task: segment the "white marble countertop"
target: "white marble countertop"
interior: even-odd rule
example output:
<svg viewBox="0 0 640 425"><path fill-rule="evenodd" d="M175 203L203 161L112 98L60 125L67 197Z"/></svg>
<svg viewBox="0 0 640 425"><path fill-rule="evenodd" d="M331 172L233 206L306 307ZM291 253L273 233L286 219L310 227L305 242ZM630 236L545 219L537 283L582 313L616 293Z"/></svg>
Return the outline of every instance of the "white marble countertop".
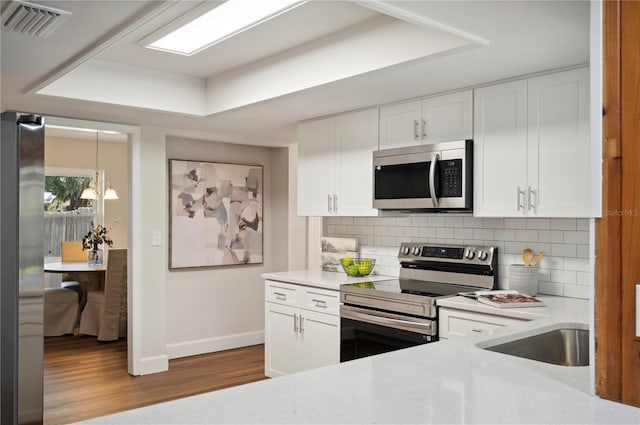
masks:
<svg viewBox="0 0 640 425"><path fill-rule="evenodd" d="M494 341L501 341L565 324L587 327L588 301L543 297L548 304L544 316L528 322L478 336L446 340L290 375L149 406L82 422L86 424L248 424L330 424L416 423L427 424L459 423L480 424L494 423L525 424L640 424L640 409L604 400L588 394L589 367L571 367L557 366L488 351L478 347ZM450 299L449 306L468 306L482 312L501 310L488 306L473 306L474 300ZM280 274L270 273L262 276L268 279ZM289 278L297 276L297 272L290 272Z"/></svg>
<svg viewBox="0 0 640 425"><path fill-rule="evenodd" d="M319 270L302 270L298 271L274 272L260 274L265 279L298 284L336 290L343 284L363 282L370 282L394 279L398 279L390 276L378 275L371 275L364 277L349 277L343 272L331 272Z"/></svg>
<svg viewBox="0 0 640 425"><path fill-rule="evenodd" d="M556 321L574 321L588 323L589 317L589 305L587 300L574 298L539 295L535 298L541 299L546 305L538 307L498 308L478 302L472 299L460 296L442 299L437 301L437 306L508 317L530 320L542 319L551 317Z"/></svg>

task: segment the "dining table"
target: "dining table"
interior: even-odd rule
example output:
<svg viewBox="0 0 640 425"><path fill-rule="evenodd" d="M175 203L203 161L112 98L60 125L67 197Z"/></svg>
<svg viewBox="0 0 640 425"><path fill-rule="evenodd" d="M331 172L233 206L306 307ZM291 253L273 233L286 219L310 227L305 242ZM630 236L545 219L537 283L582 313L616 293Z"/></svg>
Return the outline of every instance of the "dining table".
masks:
<svg viewBox="0 0 640 425"><path fill-rule="evenodd" d="M63 274L63 281L78 281L82 287L84 291L104 289L105 272L107 268L107 264L98 265L90 264L87 262L44 262L44 273L58 273Z"/></svg>

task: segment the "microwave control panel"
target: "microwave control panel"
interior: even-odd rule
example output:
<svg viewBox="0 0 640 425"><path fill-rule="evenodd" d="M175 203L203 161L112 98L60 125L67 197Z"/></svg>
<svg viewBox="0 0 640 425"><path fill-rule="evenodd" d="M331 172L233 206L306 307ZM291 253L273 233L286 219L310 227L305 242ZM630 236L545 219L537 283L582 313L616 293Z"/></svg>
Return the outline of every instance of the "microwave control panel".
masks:
<svg viewBox="0 0 640 425"><path fill-rule="evenodd" d="M440 170L440 178L441 186L440 197L458 197L462 196L462 178L463 180L462 171L462 159L453 159L451 160L443 160L439 162Z"/></svg>

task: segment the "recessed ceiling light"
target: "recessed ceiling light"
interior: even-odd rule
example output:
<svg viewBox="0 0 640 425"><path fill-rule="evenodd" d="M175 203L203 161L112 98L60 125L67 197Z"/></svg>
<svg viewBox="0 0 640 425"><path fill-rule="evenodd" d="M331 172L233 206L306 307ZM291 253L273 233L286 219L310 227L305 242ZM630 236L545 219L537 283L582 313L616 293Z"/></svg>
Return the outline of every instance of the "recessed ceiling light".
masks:
<svg viewBox="0 0 640 425"><path fill-rule="evenodd" d="M290 10L306 2L306 0L228 0L221 5L157 40L145 46L149 48L185 55L192 55L209 47Z"/></svg>

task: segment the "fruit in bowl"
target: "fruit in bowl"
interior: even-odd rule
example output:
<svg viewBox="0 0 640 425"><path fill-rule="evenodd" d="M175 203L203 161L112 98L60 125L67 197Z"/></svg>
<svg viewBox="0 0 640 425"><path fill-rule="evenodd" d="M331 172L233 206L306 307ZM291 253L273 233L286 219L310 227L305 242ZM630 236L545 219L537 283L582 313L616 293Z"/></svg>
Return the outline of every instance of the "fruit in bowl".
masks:
<svg viewBox="0 0 640 425"><path fill-rule="evenodd" d="M341 259L341 264L344 270L348 276L355 277L361 277L369 275L373 268L375 264L375 259L367 258L359 258L345 257Z"/></svg>

